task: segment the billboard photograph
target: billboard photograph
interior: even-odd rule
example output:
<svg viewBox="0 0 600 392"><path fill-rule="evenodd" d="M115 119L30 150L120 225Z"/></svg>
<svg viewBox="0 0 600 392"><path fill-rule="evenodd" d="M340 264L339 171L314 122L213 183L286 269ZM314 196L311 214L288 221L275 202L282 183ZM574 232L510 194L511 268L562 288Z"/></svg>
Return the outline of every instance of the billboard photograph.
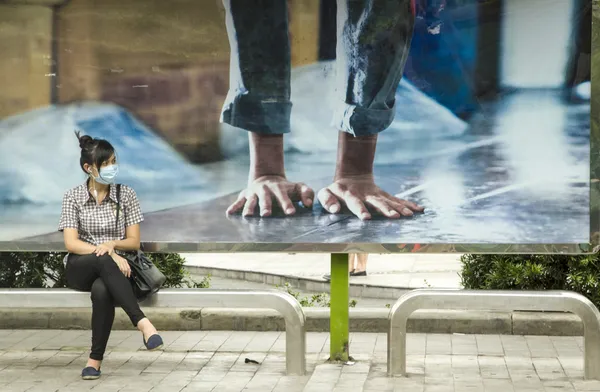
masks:
<svg viewBox="0 0 600 392"><path fill-rule="evenodd" d="M108 232L117 219L141 224L141 242L155 245L155 250L326 250L363 249L384 244L385 251L402 251L402 244L414 244L431 251L485 251L501 245L503 250L589 252L598 242L598 195L597 118L593 113L592 72L594 61L591 0L438 0L356 1L314 0L264 1L234 0L212 1L74 0L51 7L14 3L0 4L0 210L0 250L62 249L62 229L75 226L89 231L92 220Z"/></svg>

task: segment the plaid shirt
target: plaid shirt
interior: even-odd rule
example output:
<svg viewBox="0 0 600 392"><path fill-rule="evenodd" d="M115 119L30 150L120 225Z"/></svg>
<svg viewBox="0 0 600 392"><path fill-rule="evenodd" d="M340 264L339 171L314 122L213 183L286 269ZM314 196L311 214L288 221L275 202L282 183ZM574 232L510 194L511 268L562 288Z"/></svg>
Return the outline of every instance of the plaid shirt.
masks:
<svg viewBox="0 0 600 392"><path fill-rule="evenodd" d="M137 195L133 189L125 185L121 185L119 221L116 225L117 197L116 185L110 185L109 193L99 206L89 192L86 183L67 191L63 197L62 210L58 231L62 231L66 228L74 228L78 230L79 239L96 246L109 241L115 241L125 239L126 227L143 222L143 217Z"/></svg>

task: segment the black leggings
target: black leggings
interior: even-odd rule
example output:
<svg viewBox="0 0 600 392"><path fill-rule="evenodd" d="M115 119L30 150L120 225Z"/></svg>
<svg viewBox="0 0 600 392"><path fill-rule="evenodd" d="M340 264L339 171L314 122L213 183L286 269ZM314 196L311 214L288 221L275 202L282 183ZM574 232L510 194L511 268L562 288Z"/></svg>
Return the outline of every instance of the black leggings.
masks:
<svg viewBox="0 0 600 392"><path fill-rule="evenodd" d="M111 256L106 255L98 257L94 254L84 255L69 254L66 269L66 275L68 286L74 290L91 292L92 308L92 345L90 358L94 360L102 360L111 331L115 315L115 305L120 305L129 317L135 327L145 316L139 306L128 278L124 276Z"/></svg>

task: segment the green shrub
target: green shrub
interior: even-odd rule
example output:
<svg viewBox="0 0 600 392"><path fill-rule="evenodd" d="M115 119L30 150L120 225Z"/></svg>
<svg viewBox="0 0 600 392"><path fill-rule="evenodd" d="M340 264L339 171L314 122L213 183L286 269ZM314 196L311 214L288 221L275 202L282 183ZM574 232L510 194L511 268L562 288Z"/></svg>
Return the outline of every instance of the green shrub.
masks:
<svg viewBox="0 0 600 392"><path fill-rule="evenodd" d="M65 254L53 252L49 253L21 252L17 253L5 252L0 252L0 288L43 288L56 287L61 288L66 286L63 261Z"/></svg>
<svg viewBox="0 0 600 392"><path fill-rule="evenodd" d="M0 252L0 288L66 288L66 281L64 271L63 259L67 253L53 252ZM151 254L146 254L167 278L164 288L179 288L183 287L194 288L208 288L210 284L210 275L199 282L193 280L188 272L184 267L185 259L178 254Z"/></svg>
<svg viewBox="0 0 600 392"><path fill-rule="evenodd" d="M577 292L585 296L593 302L596 306L600 307L600 254L571 256L567 255L480 255L466 254L461 257L462 264L461 283L465 289L530 290L568 290Z"/></svg>

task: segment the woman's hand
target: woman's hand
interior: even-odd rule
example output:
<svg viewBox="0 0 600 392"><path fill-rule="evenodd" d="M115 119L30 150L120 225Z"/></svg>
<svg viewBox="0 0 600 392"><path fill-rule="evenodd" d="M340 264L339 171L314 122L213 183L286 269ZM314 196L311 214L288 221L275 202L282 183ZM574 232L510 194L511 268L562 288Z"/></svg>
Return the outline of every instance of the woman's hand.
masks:
<svg viewBox="0 0 600 392"><path fill-rule="evenodd" d="M127 260L115 253L113 253L112 256L113 259L118 266L121 272L128 278L131 276L131 269Z"/></svg>
<svg viewBox="0 0 600 392"><path fill-rule="evenodd" d="M94 253L99 257L105 254L107 254L112 257L114 251L115 245L114 241L110 241L105 243L104 243L97 246Z"/></svg>

